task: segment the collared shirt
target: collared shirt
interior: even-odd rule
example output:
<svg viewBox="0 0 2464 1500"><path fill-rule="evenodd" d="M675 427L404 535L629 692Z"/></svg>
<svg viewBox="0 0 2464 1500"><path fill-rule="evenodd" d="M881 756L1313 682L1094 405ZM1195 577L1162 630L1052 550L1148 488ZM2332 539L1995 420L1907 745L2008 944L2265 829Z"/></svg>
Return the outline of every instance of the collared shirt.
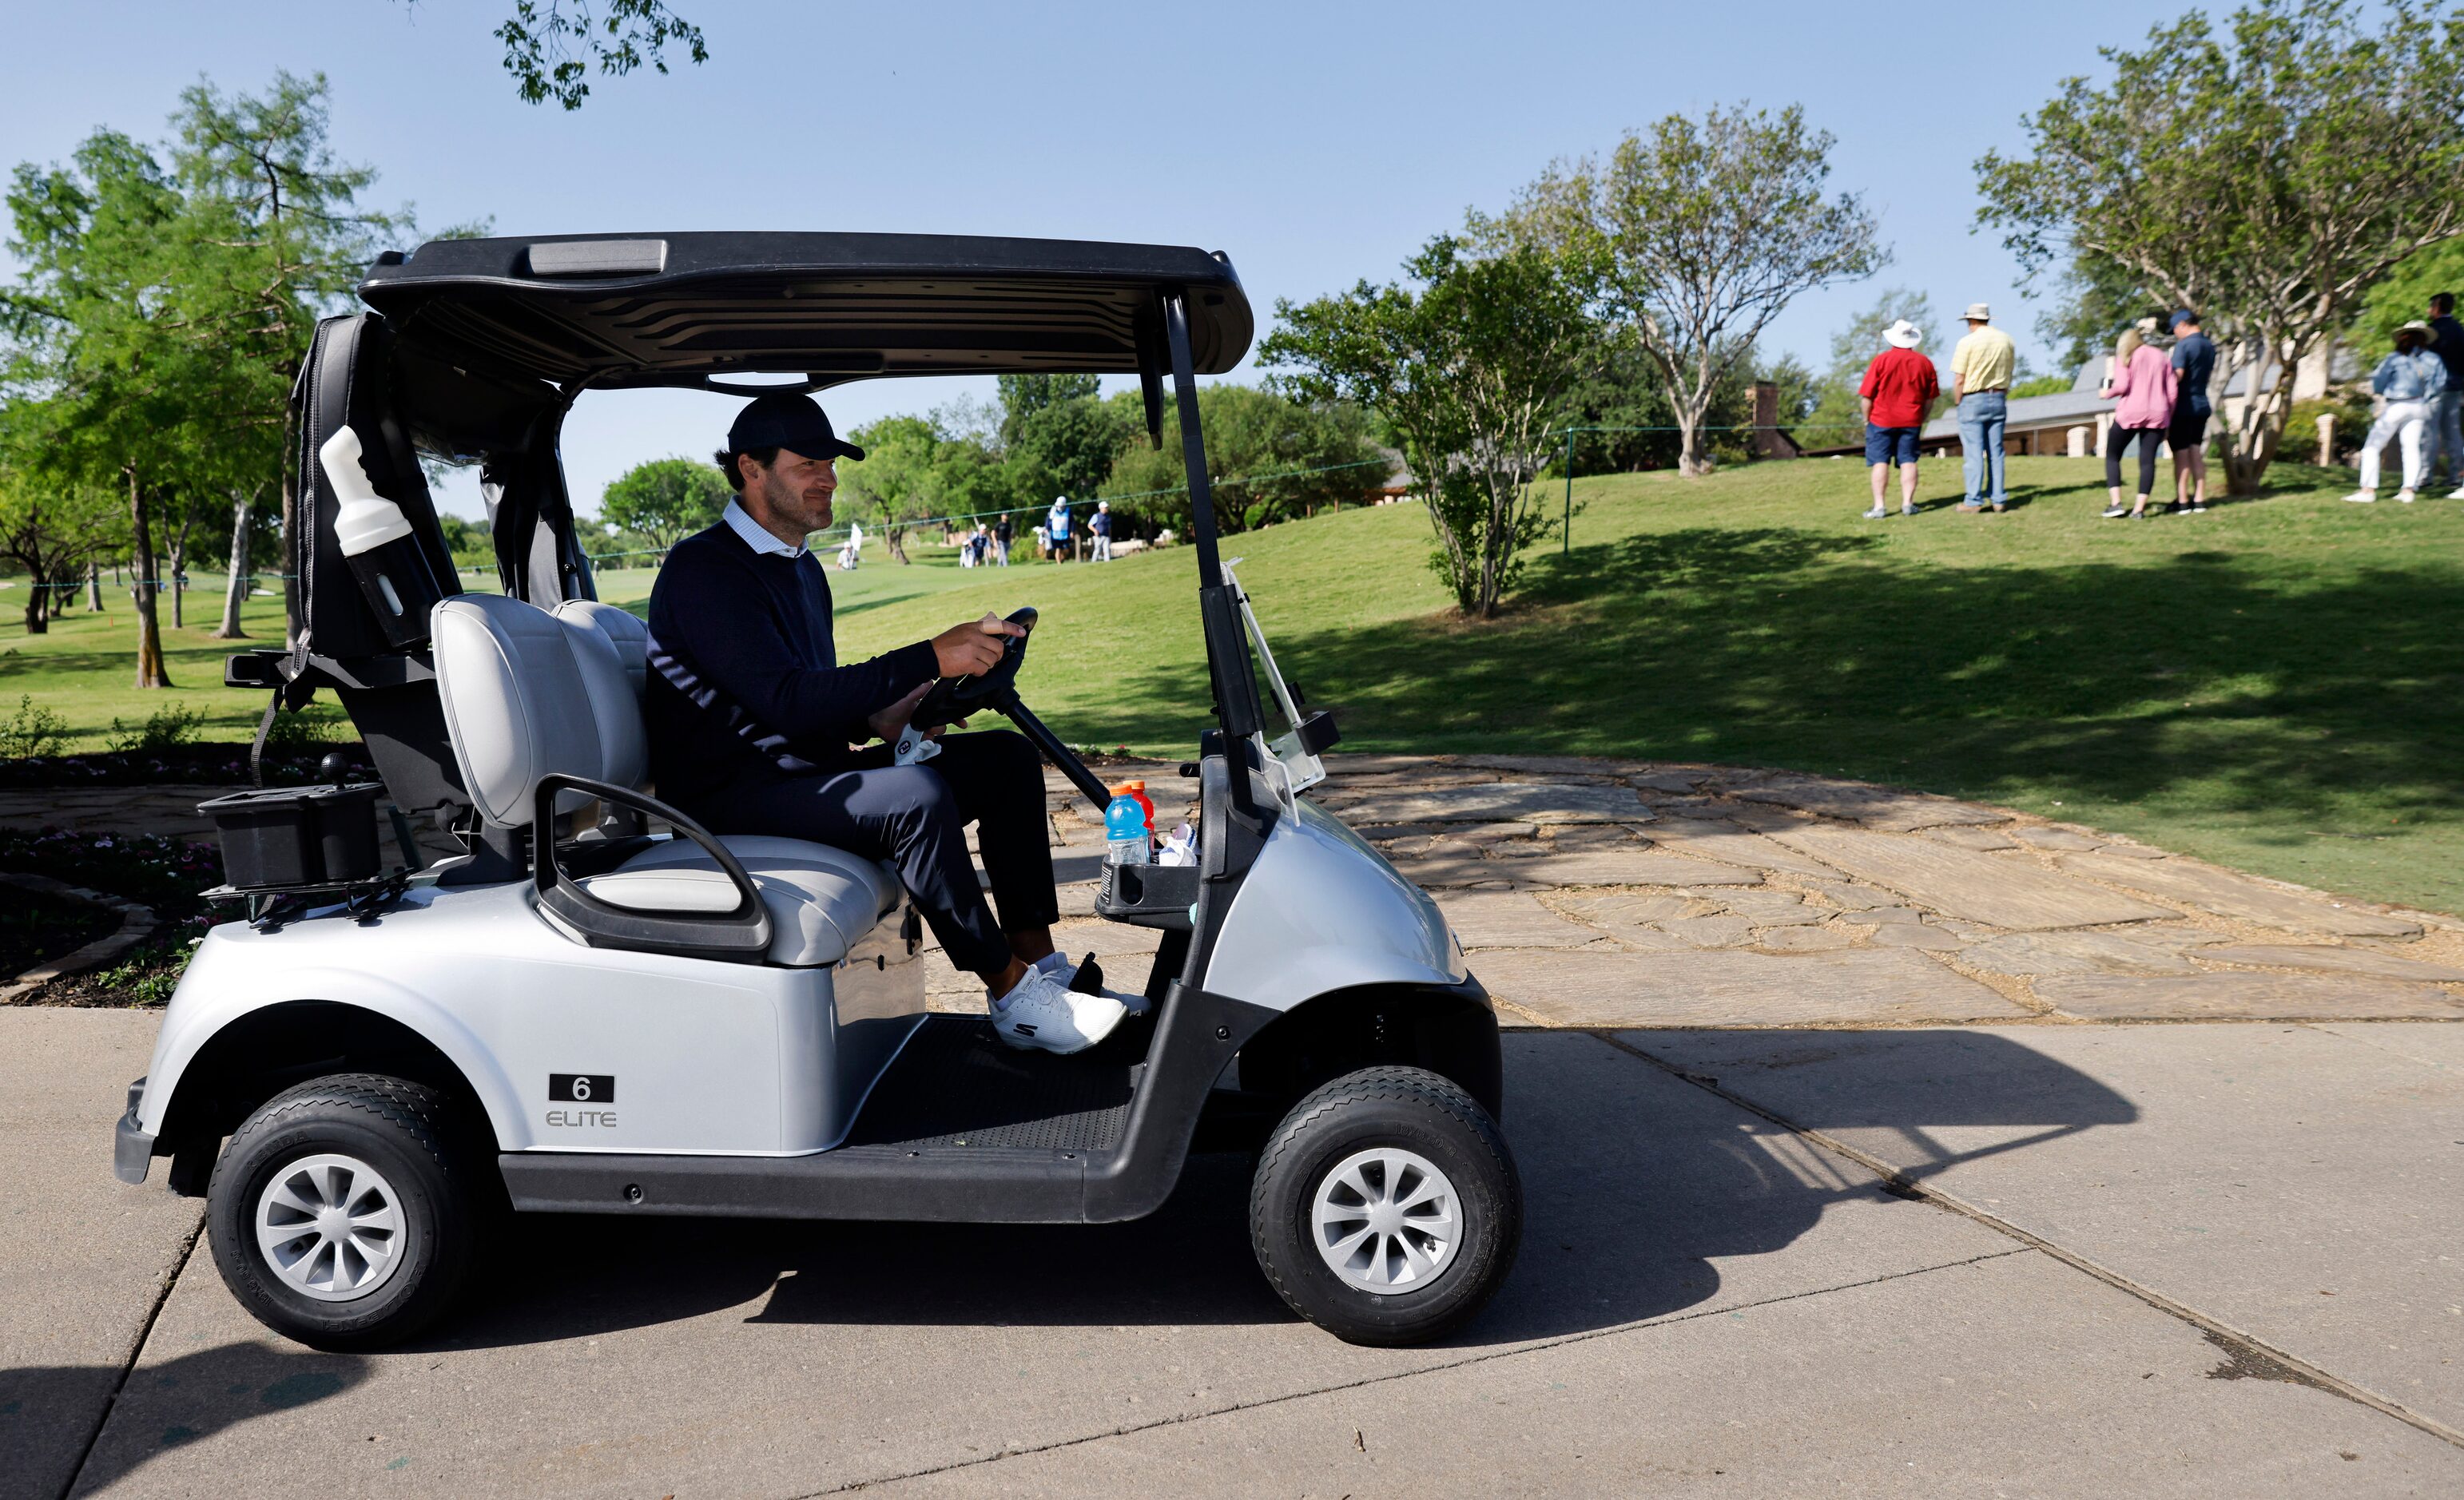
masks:
<svg viewBox="0 0 2464 1500"><path fill-rule="evenodd" d="M2443 393L2448 383L2446 367L2434 354L2424 348L2409 352L2390 353L2373 374L2371 385L2373 391L2393 402L2406 402L2431 400Z"/></svg>
<svg viewBox="0 0 2464 1500"><path fill-rule="evenodd" d="M738 500L732 499L722 513L724 523L758 554L798 557L805 554L806 547L783 542L752 518Z"/></svg>
<svg viewBox="0 0 2464 1500"><path fill-rule="evenodd" d="M1940 388L1932 359L1913 349L1894 347L1876 355L1861 380L1858 393L1870 401L1869 423L1881 428L1920 427Z"/></svg>
<svg viewBox="0 0 2464 1500"><path fill-rule="evenodd" d="M1963 396L2010 388L2015 364L2015 344L2008 335L1989 325L1972 330L1956 343L1951 362L1951 372Z"/></svg>

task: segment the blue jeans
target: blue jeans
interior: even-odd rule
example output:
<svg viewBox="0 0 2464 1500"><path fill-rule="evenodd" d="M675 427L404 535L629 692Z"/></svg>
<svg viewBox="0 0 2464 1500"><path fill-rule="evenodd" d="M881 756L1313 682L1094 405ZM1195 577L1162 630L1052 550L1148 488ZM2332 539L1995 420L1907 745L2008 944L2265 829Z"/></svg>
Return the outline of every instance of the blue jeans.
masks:
<svg viewBox="0 0 2464 1500"><path fill-rule="evenodd" d="M2449 483L2464 487L2464 390L2450 388L2438 397L2433 408L2431 425L2431 453L2425 466L2425 477L2444 467L2450 474Z"/></svg>
<svg viewBox="0 0 2464 1500"><path fill-rule="evenodd" d="M1990 462L1991 503L1999 507L2007 502L2004 440L2008 402L2004 392L1992 391L1963 396L1955 413L1962 441L1965 502L1972 505L1984 502L1986 472Z"/></svg>

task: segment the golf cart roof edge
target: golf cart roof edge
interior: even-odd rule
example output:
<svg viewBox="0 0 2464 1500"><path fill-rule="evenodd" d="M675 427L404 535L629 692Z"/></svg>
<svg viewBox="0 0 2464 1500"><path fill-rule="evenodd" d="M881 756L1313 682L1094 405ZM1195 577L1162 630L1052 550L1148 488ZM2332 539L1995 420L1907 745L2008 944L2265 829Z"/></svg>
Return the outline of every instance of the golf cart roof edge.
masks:
<svg viewBox="0 0 2464 1500"><path fill-rule="evenodd" d="M1200 373L1221 374L1240 362L1255 334L1254 315L1228 256L1192 247L995 236L819 231L696 231L514 236L429 241L407 256L387 251L358 286L363 302L413 332L413 340L450 358L457 345L504 373L601 385L699 384L705 376L810 371L820 383L905 375L1036 372L1133 373L1138 361L1122 323L1124 293L1186 293ZM779 346L775 338L728 337L748 324L742 310L775 308L816 334L812 350ZM662 337L688 321L708 337ZM855 357L850 363L827 357L833 347ZM926 336L911 349L900 332Z"/></svg>

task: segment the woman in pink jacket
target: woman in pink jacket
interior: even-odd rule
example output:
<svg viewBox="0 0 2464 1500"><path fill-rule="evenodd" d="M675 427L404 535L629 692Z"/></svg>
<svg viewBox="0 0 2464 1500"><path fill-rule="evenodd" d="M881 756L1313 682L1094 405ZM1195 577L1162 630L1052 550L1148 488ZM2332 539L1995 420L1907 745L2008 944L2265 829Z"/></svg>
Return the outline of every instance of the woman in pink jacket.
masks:
<svg viewBox="0 0 2464 1500"><path fill-rule="evenodd" d="M2158 446L2165 441L2176 396L2176 376L2166 353L2146 341L2140 327L2135 326L2123 335L2101 393L2119 402L2103 448L2110 501L2103 518L2144 518L2154 480ZM2126 443L2138 441L2138 486L2135 505L2125 508L2123 502L2121 455Z"/></svg>

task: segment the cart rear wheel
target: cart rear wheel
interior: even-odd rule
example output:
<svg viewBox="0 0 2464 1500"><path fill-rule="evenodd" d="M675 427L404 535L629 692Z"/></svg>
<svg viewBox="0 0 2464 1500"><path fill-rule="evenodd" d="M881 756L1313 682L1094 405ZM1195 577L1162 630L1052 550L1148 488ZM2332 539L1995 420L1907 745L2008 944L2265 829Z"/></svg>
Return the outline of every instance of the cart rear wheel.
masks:
<svg viewBox="0 0 2464 1500"><path fill-rule="evenodd" d="M212 1253L226 1284L248 1310L274 1332L326 1350L377 1347L408 1337L442 1312L458 1289L471 1257L476 1205L451 1106L435 1089L377 1075L340 1075L299 1085L260 1106L237 1130L216 1166L209 1192L208 1217Z"/></svg>
<svg viewBox="0 0 2464 1500"><path fill-rule="evenodd" d="M1519 1245L1522 1204L1518 1174L1499 1129L1476 1101L1451 1081L1421 1069L1387 1066L1360 1070L1326 1084L1295 1105L1269 1139L1253 1180L1250 1213L1253 1249L1270 1283L1296 1313L1350 1342L1377 1345L1402 1345L1439 1337L1475 1315L1502 1284Z"/></svg>

